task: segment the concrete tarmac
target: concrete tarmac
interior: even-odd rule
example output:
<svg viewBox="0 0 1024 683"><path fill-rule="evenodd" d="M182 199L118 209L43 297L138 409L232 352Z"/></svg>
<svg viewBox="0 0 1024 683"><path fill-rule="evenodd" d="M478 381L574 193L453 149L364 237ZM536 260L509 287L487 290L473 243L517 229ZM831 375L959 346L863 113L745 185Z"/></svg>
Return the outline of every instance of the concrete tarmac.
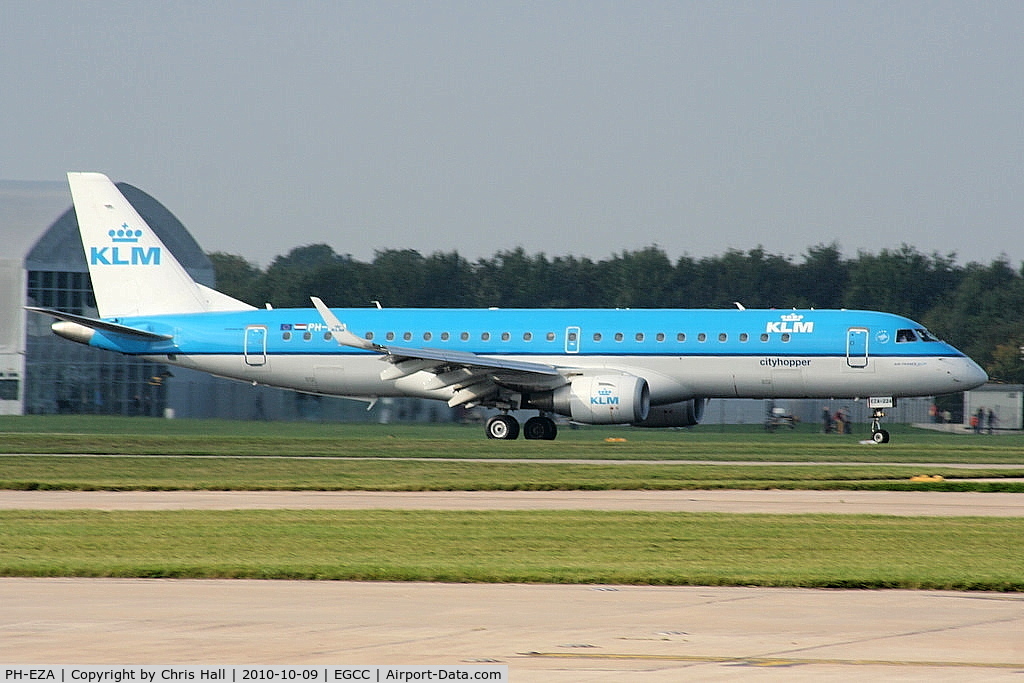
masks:
<svg viewBox="0 0 1024 683"><path fill-rule="evenodd" d="M8 491L0 491L0 509L88 509L121 510L227 509L388 509L477 510L573 509L791 514L810 513L947 516L1024 517L1024 495L1012 493L957 492L819 491L748 491L726 490L666 491L450 491L430 492L282 491Z"/></svg>
<svg viewBox="0 0 1024 683"><path fill-rule="evenodd" d="M317 582L227 580L61 579L0 578L0 663L17 664L507 664L514 682L693 681L745 680L760 681L886 680L890 681L1020 681L1024 676L1024 595L919 591L838 591L744 588Z"/></svg>
<svg viewBox="0 0 1024 683"><path fill-rule="evenodd" d="M823 680L948 681L1024 681L1024 595L919 591L851 591L750 588L254 581L244 580L40 579L4 578L0 580L0 664L508 664L512 681L819 681ZM1024 495L993 493L775 491L354 493L344 492L0 492L0 509L202 509L311 508L336 509L617 509L792 513L843 512L874 514L1024 516Z"/></svg>

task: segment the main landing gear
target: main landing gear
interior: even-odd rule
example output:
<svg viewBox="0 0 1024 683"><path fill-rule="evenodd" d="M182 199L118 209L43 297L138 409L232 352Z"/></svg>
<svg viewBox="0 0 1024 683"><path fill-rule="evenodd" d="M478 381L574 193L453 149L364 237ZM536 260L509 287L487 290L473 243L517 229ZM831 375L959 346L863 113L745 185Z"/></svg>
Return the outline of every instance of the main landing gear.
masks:
<svg viewBox="0 0 1024 683"><path fill-rule="evenodd" d="M513 416L506 414L500 414L490 418L485 425L486 436L490 439L513 440L519 437L520 431L520 424ZM553 419L543 415L529 418L522 429L524 438L530 440L554 440L557 435L557 427Z"/></svg>

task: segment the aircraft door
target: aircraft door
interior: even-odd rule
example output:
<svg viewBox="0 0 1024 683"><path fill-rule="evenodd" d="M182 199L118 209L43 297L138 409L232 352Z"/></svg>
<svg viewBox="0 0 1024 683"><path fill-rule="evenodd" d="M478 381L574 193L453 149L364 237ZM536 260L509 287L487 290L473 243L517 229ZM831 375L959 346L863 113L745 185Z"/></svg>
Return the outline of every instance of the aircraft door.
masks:
<svg viewBox="0 0 1024 683"><path fill-rule="evenodd" d="M254 326L246 326L244 337L244 358L246 365L253 366L262 366L266 364L267 330L266 326Z"/></svg>
<svg viewBox="0 0 1024 683"><path fill-rule="evenodd" d="M846 354L848 366L854 368L863 368L868 366L868 328L857 328L849 328L847 336L847 352Z"/></svg>
<svg viewBox="0 0 1024 683"><path fill-rule="evenodd" d="M571 326L566 328L565 337L565 353L570 354L574 354L579 353L580 347L580 327L576 326Z"/></svg>

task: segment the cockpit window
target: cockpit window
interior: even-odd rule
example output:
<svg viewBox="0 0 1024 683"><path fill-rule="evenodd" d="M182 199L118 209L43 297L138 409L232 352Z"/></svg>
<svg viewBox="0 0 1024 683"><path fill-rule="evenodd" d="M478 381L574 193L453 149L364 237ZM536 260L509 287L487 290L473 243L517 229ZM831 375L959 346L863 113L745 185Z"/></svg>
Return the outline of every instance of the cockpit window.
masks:
<svg viewBox="0 0 1024 683"><path fill-rule="evenodd" d="M897 330L896 339L896 343L914 342L918 341L929 342L937 342L940 340L924 328L916 328L914 329L901 329Z"/></svg>

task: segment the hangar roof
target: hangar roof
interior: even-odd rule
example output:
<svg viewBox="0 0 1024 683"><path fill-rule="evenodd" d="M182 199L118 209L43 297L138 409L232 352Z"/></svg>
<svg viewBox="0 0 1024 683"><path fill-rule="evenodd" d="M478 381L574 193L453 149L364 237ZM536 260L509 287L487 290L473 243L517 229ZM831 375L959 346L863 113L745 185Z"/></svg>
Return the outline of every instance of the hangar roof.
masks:
<svg viewBox="0 0 1024 683"><path fill-rule="evenodd" d="M0 258L24 260L26 270L84 272L88 270L67 183L58 182L0 181ZM165 207L148 194L129 184L117 183L118 188L194 279L209 286L215 284L212 264L181 222Z"/></svg>
<svg viewBox="0 0 1024 683"><path fill-rule="evenodd" d="M0 258L23 260L43 231L61 216L72 205L67 183L0 180Z"/></svg>

